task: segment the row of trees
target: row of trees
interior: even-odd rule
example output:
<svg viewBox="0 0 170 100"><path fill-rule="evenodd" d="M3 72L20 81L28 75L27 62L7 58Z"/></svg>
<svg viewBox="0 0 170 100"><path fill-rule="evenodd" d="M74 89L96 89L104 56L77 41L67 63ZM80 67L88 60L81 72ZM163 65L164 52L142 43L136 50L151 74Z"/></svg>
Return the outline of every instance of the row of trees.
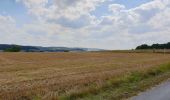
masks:
<svg viewBox="0 0 170 100"><path fill-rule="evenodd" d="M4 49L4 52L20 52L21 50L20 46L16 45L13 45L12 47Z"/></svg>
<svg viewBox="0 0 170 100"><path fill-rule="evenodd" d="M170 49L170 42L163 44L155 44L151 45L143 44L137 47L136 49Z"/></svg>

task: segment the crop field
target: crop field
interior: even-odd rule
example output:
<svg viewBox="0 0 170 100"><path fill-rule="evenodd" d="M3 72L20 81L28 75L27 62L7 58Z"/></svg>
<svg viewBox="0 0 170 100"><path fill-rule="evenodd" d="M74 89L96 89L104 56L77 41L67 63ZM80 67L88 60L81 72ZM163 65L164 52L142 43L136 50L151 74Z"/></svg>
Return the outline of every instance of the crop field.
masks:
<svg viewBox="0 0 170 100"><path fill-rule="evenodd" d="M148 53L125 53L103 52L84 52L78 53L79 52L75 53L0 53L0 100L59 100L77 100L75 99L85 100L85 99L89 100L95 99L91 96L98 95L103 95L104 92L108 90L107 86L108 82L113 82L134 72L145 72L149 70L158 68L159 65L170 63L170 54ZM114 94L110 97L114 98ZM104 98L104 95L99 98ZM117 86L116 84L112 87Z"/></svg>

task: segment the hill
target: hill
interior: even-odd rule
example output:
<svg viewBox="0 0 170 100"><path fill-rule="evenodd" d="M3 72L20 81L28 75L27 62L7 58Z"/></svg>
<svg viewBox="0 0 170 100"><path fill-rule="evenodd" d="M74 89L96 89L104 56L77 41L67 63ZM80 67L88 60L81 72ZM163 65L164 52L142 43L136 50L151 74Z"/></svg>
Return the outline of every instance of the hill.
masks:
<svg viewBox="0 0 170 100"><path fill-rule="evenodd" d="M85 51L83 52L88 51L102 51L102 49L88 48L76 48L62 47L49 47L35 46L28 46L16 45L19 46L21 49L21 51L26 52L76 52L80 51L82 52ZM13 44L0 44L0 51L3 51L9 48L11 48L15 45Z"/></svg>

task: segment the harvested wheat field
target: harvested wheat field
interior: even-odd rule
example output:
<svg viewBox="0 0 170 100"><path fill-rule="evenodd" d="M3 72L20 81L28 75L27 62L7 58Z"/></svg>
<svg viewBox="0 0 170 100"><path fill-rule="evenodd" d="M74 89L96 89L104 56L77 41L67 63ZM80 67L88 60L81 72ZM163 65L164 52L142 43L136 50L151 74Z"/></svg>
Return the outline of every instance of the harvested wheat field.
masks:
<svg viewBox="0 0 170 100"><path fill-rule="evenodd" d="M0 100L49 100L68 99L73 100L77 99L81 99L90 95L98 95L99 92L103 91L107 91L109 85L105 85L111 80L113 81L118 79L123 76L124 77L129 74L133 72L138 72L136 71L143 72L152 69L157 68L160 64L170 63L170 54L165 54L167 55L162 54L152 53L125 53L103 52L86 52L82 53L0 53ZM105 89L102 88L106 87ZM114 95L111 96L114 97Z"/></svg>

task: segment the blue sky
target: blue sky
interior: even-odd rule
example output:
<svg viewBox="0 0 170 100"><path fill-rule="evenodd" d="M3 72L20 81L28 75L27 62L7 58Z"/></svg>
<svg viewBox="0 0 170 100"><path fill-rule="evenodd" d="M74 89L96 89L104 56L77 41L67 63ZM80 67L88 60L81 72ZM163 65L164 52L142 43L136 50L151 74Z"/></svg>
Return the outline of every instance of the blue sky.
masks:
<svg viewBox="0 0 170 100"><path fill-rule="evenodd" d="M91 13L94 15L100 17L104 15L109 15L110 12L108 10L108 6L109 4L113 4L113 3L125 5L126 8L128 9L136 7L140 5L148 2L152 0L132 0L134 1L130 0L111 0L109 1L108 1L97 7L96 10Z"/></svg>
<svg viewBox="0 0 170 100"><path fill-rule="evenodd" d="M2 39L0 39L0 43L7 43L27 45L55 46L81 47L101 48L108 49L130 49L135 47L140 44L146 43L150 44L159 42L160 43L169 42L170 37L165 35L169 35L169 30L170 20L167 20L170 16L168 13L170 8L170 0L70 0L8 0L0 0L0 28L1 30L0 35ZM159 23L155 23L159 21Z"/></svg>
<svg viewBox="0 0 170 100"><path fill-rule="evenodd" d="M153 0L114 0L111 2L109 3L116 3L125 5L127 8L133 8L145 3L152 1Z"/></svg>
<svg viewBox="0 0 170 100"><path fill-rule="evenodd" d="M32 19L29 17L32 17L28 15L27 10L24 5L23 5L20 3L16 3L16 1L14 0L1 0L0 7L0 14L6 15L10 15L14 17L19 21L21 21L22 24L24 24L24 22L27 22L31 20ZM108 10L108 5L112 3L116 3L126 5L124 6L128 9L136 7L144 3L151 1L152 0L133 0L133 3L131 0L131 2L128 0L109 0L111 1L107 1L97 7L95 11L92 12L92 14L94 14L96 16L100 17L104 15L108 15L110 12ZM51 1L53 0L49 0Z"/></svg>
<svg viewBox="0 0 170 100"><path fill-rule="evenodd" d="M19 3L15 3L17 2L14 0L1 0L0 3L1 1L0 6L0 14L3 15L9 16L7 15L11 16L17 20L17 25L20 26L24 24L28 23L32 20L32 16L29 16L28 12L27 14L27 10L26 8L23 4Z"/></svg>

